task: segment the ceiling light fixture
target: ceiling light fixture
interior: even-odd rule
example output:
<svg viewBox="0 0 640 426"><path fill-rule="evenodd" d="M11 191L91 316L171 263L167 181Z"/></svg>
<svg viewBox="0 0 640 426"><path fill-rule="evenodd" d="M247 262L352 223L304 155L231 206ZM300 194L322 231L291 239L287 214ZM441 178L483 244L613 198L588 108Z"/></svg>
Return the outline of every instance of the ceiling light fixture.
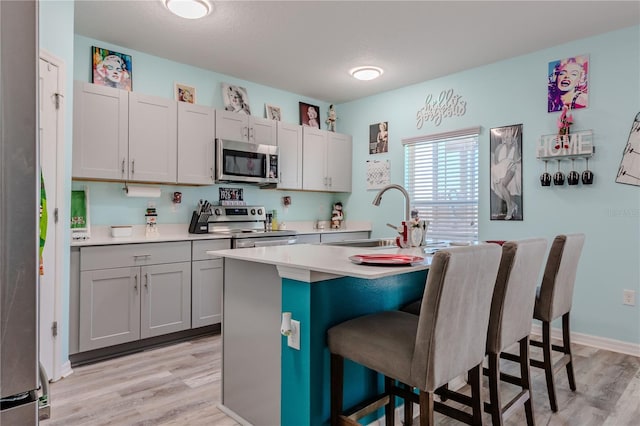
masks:
<svg viewBox="0 0 640 426"><path fill-rule="evenodd" d="M211 4L206 0L164 0L165 5L172 13L183 18L190 19L197 19L207 16L211 11Z"/></svg>
<svg viewBox="0 0 640 426"><path fill-rule="evenodd" d="M358 67L351 70L350 73L353 77L357 79L366 81L375 79L382 75L384 71L381 68L373 66L361 66L363 67Z"/></svg>

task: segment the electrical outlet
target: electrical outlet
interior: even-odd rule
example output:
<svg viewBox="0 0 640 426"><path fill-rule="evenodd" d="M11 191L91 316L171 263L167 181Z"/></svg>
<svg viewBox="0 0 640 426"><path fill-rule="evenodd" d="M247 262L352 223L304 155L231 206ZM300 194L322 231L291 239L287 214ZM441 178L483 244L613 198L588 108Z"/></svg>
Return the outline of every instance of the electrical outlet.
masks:
<svg viewBox="0 0 640 426"><path fill-rule="evenodd" d="M623 304L626 305L635 306L635 291L626 289L624 290L623 291Z"/></svg>
<svg viewBox="0 0 640 426"><path fill-rule="evenodd" d="M288 346L296 350L300 350L300 321L296 320L291 320L291 333L288 337Z"/></svg>

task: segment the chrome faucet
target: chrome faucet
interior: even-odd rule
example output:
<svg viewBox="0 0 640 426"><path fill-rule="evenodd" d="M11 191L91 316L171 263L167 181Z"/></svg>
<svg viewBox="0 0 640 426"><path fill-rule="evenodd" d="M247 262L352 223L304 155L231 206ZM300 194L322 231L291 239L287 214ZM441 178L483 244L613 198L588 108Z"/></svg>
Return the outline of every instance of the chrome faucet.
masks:
<svg viewBox="0 0 640 426"><path fill-rule="evenodd" d="M373 200L373 206L379 206L382 199L382 195L390 189L394 188L401 192L404 196L405 204L404 210L405 216L405 220L404 225L401 232L399 229L392 226L395 229L400 232L404 239L403 244L407 245L408 232L411 210L409 197L409 193L402 186L392 183L391 185L387 185L378 192Z"/></svg>
<svg viewBox="0 0 640 426"><path fill-rule="evenodd" d="M394 188L400 191L404 195L405 201L405 220L408 227L410 220L410 197L408 193L405 188L399 185L395 184L389 184L381 189L376 195L372 203L375 206L379 206L383 195L387 190Z"/></svg>

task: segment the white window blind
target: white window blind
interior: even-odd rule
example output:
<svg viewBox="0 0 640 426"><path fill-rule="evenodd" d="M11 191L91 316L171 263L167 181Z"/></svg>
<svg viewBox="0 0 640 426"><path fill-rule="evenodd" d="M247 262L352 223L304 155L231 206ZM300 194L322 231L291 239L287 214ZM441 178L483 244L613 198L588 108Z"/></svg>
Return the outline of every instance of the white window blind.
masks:
<svg viewBox="0 0 640 426"><path fill-rule="evenodd" d="M477 241L478 237L478 136L481 128L473 128L436 135L430 135L403 140L405 147L405 187L410 194L412 206L419 210L420 218L429 221L428 238L438 240Z"/></svg>

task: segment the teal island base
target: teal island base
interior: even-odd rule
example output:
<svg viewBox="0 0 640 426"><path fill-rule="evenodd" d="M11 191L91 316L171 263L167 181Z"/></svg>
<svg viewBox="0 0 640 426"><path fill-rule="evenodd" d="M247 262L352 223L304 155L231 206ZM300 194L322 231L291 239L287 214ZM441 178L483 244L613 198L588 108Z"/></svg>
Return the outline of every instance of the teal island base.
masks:
<svg viewBox="0 0 640 426"><path fill-rule="evenodd" d="M326 339L326 331L332 326L352 318L380 311L397 309L404 304L422 296L427 273L426 269L403 272L401 266L395 275L371 279L360 278L282 268L270 264L226 258L224 287L222 408L240 420L256 425L273 425L296 426L328 424L330 415L330 359ZM345 366L345 407L349 407L382 391L382 376L359 365L346 361ZM300 321L300 350L289 348L286 337L280 335L281 312L292 312L292 319Z"/></svg>

